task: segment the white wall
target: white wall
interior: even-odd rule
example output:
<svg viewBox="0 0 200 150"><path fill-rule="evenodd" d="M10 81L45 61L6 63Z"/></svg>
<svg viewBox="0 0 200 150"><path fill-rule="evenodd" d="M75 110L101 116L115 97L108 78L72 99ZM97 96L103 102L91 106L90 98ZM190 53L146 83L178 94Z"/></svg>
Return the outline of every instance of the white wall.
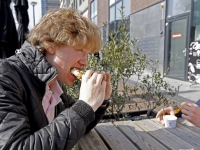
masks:
<svg viewBox="0 0 200 150"><path fill-rule="evenodd" d="M28 0L29 6L28 12L29 16L29 27L28 25L29 30L34 26L33 23L33 7L30 3L33 1L38 3L34 6L35 12L35 24L37 24L40 20L42 16L42 11L41 0Z"/></svg>

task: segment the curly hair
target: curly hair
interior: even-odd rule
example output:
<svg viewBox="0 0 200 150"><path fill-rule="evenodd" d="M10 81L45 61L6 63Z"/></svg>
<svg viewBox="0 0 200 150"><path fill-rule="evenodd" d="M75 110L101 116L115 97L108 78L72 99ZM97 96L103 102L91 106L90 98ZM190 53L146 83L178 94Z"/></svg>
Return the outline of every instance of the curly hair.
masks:
<svg viewBox="0 0 200 150"><path fill-rule="evenodd" d="M102 45L101 35L99 29L92 21L85 17L81 16L81 14L77 11L73 9L60 8L58 9L53 9L47 12L47 14L43 16L40 22L28 33L27 37L27 41L33 45L39 50L43 53L45 53L45 49L52 47L70 46L70 47L82 49L88 49L91 51L89 52L94 52L99 51Z"/></svg>

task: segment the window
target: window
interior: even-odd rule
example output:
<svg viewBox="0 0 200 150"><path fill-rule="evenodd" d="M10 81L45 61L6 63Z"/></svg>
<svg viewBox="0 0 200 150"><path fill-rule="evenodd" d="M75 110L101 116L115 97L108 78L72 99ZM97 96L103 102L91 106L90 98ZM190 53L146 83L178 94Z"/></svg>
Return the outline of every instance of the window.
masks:
<svg viewBox="0 0 200 150"><path fill-rule="evenodd" d="M71 7L74 8L74 3L73 1Z"/></svg>
<svg viewBox="0 0 200 150"><path fill-rule="evenodd" d="M73 8L77 9L77 1L75 0L75 7Z"/></svg>
<svg viewBox="0 0 200 150"><path fill-rule="evenodd" d="M110 6L115 3L115 0L110 0L109 4Z"/></svg>
<svg viewBox="0 0 200 150"><path fill-rule="evenodd" d="M91 4L91 8L90 6L91 10L91 19L96 25L97 23L97 0L93 0Z"/></svg>
<svg viewBox="0 0 200 150"><path fill-rule="evenodd" d="M124 15L127 16L131 15L130 14L130 12L131 0L123 0L123 6L125 7L124 11Z"/></svg>
<svg viewBox="0 0 200 150"><path fill-rule="evenodd" d="M191 10L191 0L168 0L167 2L167 6L171 6L172 7L167 7L167 18L169 18L173 16L174 16L188 12L192 11Z"/></svg>
<svg viewBox="0 0 200 150"><path fill-rule="evenodd" d="M193 6L192 10L193 10L192 16L192 20L191 33L191 42L197 41L200 42L200 11L199 9L200 5L200 1L196 1L194 0L193 3L192 8Z"/></svg>
<svg viewBox="0 0 200 150"><path fill-rule="evenodd" d="M129 22L130 18L129 19L130 12L131 0L110 0L109 3L110 7L109 5L109 32L115 31L120 26L121 22L121 13L120 11L122 6L124 7L123 12L126 17L127 15L127 22ZM129 31L130 29L129 30L128 26L126 30ZM118 36L119 39L120 37L120 35L116 35Z"/></svg>
<svg viewBox="0 0 200 150"><path fill-rule="evenodd" d="M116 16L115 20L120 20L121 19L121 15L119 9L120 11L122 4L122 0L120 3L119 1L116 5L116 9L115 7L116 11Z"/></svg>
<svg viewBox="0 0 200 150"><path fill-rule="evenodd" d="M67 0L67 6L71 5L70 4L70 0Z"/></svg>
<svg viewBox="0 0 200 150"><path fill-rule="evenodd" d="M112 23L113 21L120 20L121 16L119 9L121 9L121 5L122 6L126 7L124 9L124 14L125 16L129 16L130 14L130 12L131 0L110 0L109 3L110 7L109 10L110 14L109 15L109 22Z"/></svg>
<svg viewBox="0 0 200 150"><path fill-rule="evenodd" d="M110 8L110 22L116 21L115 20L115 7L114 6Z"/></svg>

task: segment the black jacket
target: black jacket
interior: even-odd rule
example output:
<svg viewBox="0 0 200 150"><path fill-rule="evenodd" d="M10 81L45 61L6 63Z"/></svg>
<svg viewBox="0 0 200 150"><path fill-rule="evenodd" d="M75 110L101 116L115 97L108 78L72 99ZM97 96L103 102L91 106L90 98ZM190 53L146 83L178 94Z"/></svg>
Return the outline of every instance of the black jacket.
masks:
<svg viewBox="0 0 200 150"><path fill-rule="evenodd" d="M11 0L0 0L0 58L4 58L9 57L13 55L14 55L16 49L20 47L18 40L18 34L16 29L15 22L13 16L12 11L10 8L10 6Z"/></svg>
<svg viewBox="0 0 200 150"><path fill-rule="evenodd" d="M70 150L86 132L90 131L98 122L102 117L107 107L100 107L95 113L90 106L83 101L79 100L77 103L69 96L65 94L61 94L62 102L56 106L56 118L49 124L42 106L42 99L45 93L46 83L57 75L56 69L47 62L42 53L26 42L25 43L16 55L0 61L0 149L19 150L17 149L24 150Z"/></svg>

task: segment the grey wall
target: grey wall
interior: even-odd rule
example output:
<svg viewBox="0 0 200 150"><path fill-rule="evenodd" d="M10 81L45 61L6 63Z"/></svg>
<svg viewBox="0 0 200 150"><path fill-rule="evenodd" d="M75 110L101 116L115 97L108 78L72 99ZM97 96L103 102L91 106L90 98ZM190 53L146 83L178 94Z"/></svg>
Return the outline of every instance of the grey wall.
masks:
<svg viewBox="0 0 200 150"><path fill-rule="evenodd" d="M131 37L139 40L137 44L138 44L138 46L150 59L159 61L159 70L163 73L164 53L164 30L165 22L164 24L165 12L165 6L164 4L164 8L161 8L160 3L159 3L145 9L130 15L131 26L130 33ZM161 2L164 3L165 5L165 2ZM163 32L162 34L160 33Z"/></svg>

